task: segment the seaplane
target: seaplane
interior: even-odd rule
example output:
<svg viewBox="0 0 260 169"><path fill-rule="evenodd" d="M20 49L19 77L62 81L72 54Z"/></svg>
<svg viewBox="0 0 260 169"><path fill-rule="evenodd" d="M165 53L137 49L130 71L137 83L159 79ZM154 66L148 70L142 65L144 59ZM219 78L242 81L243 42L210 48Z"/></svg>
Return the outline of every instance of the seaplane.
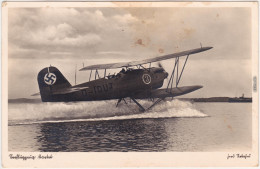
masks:
<svg viewBox="0 0 260 169"><path fill-rule="evenodd" d="M127 104L126 99L124 98L129 98L139 107L142 112L149 110L167 97L174 97L186 94L204 87L200 85L186 86L178 86L179 83L183 74L184 69L188 60L189 56L212 49L212 47L202 47L171 54L160 56L138 61L103 64L92 65L81 68L79 71L90 71L88 82L72 86L69 82L57 68L53 66L46 67L39 72L37 78L42 102L67 102L86 101L117 100L116 108L122 100ZM169 59L173 59L174 61L173 68L170 76L165 70L160 62ZM144 108L137 100L141 99L149 99L154 100L148 108ZM106 74L107 69L119 69L123 69L116 74ZM181 69L179 57L187 56ZM163 86L165 78L169 78L166 88L160 88ZM150 66L152 62L157 62L159 66L155 67ZM91 77L93 72L95 73L95 79L91 81ZM104 76L99 74L99 70L104 70Z"/></svg>

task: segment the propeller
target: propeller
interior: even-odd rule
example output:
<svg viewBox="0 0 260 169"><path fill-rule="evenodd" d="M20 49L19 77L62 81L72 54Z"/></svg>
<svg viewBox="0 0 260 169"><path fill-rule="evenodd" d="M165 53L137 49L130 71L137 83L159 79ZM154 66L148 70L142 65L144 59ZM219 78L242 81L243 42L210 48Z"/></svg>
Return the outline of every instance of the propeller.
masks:
<svg viewBox="0 0 260 169"><path fill-rule="evenodd" d="M163 68L165 70L161 63L162 62L156 62L158 63L158 67Z"/></svg>
<svg viewBox="0 0 260 169"><path fill-rule="evenodd" d="M160 63L162 62L157 62L158 66L159 67L163 69L165 72L165 70L162 64ZM166 79L168 84L169 81L168 77L169 77L168 75Z"/></svg>

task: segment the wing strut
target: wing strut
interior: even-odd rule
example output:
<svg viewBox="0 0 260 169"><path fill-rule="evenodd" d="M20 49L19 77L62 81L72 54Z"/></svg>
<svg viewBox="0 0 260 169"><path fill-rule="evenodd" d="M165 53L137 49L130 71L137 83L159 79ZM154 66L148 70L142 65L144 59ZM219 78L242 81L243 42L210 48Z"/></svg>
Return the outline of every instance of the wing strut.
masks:
<svg viewBox="0 0 260 169"><path fill-rule="evenodd" d="M173 80L174 78L175 70L177 63L178 58L176 58L175 61L175 63L171 76L166 89L166 92L168 92L168 89L171 83L171 90L172 88Z"/></svg>
<svg viewBox="0 0 260 169"><path fill-rule="evenodd" d="M89 78L89 82L91 80L92 70L91 68L91 70Z"/></svg>
<svg viewBox="0 0 260 169"><path fill-rule="evenodd" d="M177 86L178 85L181 78L183 72L186 64L189 57L189 55L187 55L185 62L183 67L179 78L177 82L176 88Z"/></svg>
<svg viewBox="0 0 260 169"><path fill-rule="evenodd" d="M106 76L106 70L105 68L104 75L104 79Z"/></svg>
<svg viewBox="0 0 260 169"><path fill-rule="evenodd" d="M99 74L97 69L96 68L95 76L95 80L96 80L97 75L99 79L100 78Z"/></svg>
<svg viewBox="0 0 260 169"><path fill-rule="evenodd" d="M178 87L178 85L182 76L184 69L186 65L187 61L189 57L189 55L187 55L186 59L182 68L182 70L179 76L179 58L178 56L175 60L175 63L170 79L167 85L166 92L171 92L172 91L173 83L175 73L176 71L176 87ZM169 88L169 91L168 90Z"/></svg>

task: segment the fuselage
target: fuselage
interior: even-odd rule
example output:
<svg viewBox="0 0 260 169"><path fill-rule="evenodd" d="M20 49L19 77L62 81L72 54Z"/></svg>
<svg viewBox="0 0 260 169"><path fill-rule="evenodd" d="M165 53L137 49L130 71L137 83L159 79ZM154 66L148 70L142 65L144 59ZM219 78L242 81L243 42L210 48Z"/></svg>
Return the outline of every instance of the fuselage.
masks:
<svg viewBox="0 0 260 169"><path fill-rule="evenodd" d="M85 101L100 100L117 99L134 96L140 92L149 94L154 89L162 87L164 80L168 75L163 68L155 67L157 68L141 69L130 69L125 72L120 72L116 75L108 76L84 83L69 87L71 88L88 87L83 90L77 91L72 93L52 95L53 101L57 102L58 101Z"/></svg>

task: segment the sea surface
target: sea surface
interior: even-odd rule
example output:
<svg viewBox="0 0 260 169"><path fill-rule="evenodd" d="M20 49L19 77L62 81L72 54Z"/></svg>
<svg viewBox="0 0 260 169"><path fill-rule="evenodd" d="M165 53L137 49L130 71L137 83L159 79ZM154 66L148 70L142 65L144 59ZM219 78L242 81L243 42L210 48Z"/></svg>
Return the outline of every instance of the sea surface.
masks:
<svg viewBox="0 0 260 169"><path fill-rule="evenodd" d="M252 134L252 103L193 103L177 100L170 100L162 102L148 112L140 113L137 106L133 103L120 103L119 108L115 108L116 100L109 101L87 102L63 103L9 103L8 108L9 109L8 116L9 121L8 126L8 147L9 151L18 152L92 152L124 152L128 151L133 152L190 152L203 151L208 152L213 151L217 152L230 151L247 151L251 150ZM140 101L145 106L147 107L152 103L149 101Z"/></svg>

